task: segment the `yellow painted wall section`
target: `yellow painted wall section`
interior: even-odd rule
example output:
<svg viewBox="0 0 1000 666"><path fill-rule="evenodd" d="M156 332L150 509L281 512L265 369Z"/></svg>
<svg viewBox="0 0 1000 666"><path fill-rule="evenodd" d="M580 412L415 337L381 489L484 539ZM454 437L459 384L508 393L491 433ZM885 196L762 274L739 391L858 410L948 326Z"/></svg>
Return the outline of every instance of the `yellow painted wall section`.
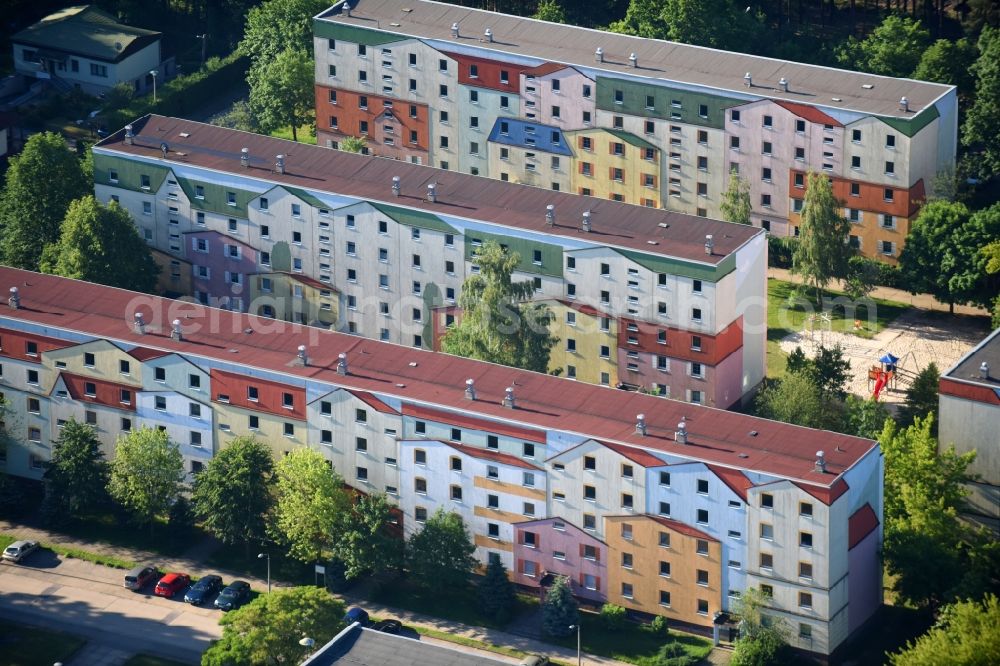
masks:
<svg viewBox="0 0 1000 666"><path fill-rule="evenodd" d="M218 450L226 448L235 437L252 435L268 445L275 459L279 459L287 452L306 445L307 437L307 424L303 421L283 419L275 415L247 410L223 403L213 402L212 406L214 410L218 431ZM294 437L284 436L284 425L287 421L294 425ZM249 424L249 416L256 416L258 420L258 428L252 429Z"/></svg>
<svg viewBox="0 0 1000 666"><path fill-rule="evenodd" d="M602 384L602 372L607 375L607 385L614 386L618 383L617 352L617 327L613 322L608 331L601 331L601 317L584 313L558 300L548 299L539 302L549 307L553 314L553 322L549 330L559 339L550 352L549 373L559 370L562 377L571 377L570 365L575 369L575 379L589 383ZM602 347L606 347L608 352L606 356L602 356ZM575 345L575 351L571 350L571 345Z"/></svg>
<svg viewBox="0 0 1000 666"><path fill-rule="evenodd" d="M571 171L571 186L574 193L583 193L583 189L589 189L591 196L604 199L610 199L617 195L626 203L657 207L660 196L660 169L659 150L653 149L653 160L646 160L644 147L635 145L602 129L594 129L566 132L567 141L576 156Z"/></svg>
<svg viewBox="0 0 1000 666"><path fill-rule="evenodd" d="M67 372L73 374L136 387L142 387L141 375L142 365L140 361L105 340L100 340L59 350L52 350L43 354L42 363L48 369L53 371L46 376L54 379L58 372ZM87 354L93 354L93 364L87 363ZM128 371L123 373L122 361L127 365ZM65 367L58 367L57 364L65 364Z"/></svg>

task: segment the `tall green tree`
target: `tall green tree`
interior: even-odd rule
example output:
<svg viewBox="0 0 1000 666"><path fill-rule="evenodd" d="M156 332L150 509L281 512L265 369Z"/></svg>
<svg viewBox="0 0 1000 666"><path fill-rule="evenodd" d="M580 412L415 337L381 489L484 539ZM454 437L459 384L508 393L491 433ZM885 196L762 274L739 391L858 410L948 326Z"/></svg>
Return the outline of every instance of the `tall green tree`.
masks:
<svg viewBox="0 0 1000 666"><path fill-rule="evenodd" d="M448 353L540 372L547 371L551 347L559 340L548 332L553 315L547 307L538 304L522 303L533 296L534 288L530 281L513 283L512 275L520 260L520 256L503 248L495 241L489 240L482 245L474 260L481 270L465 280L460 299L462 314L461 322L448 330L442 341L442 349Z"/></svg>
<svg viewBox="0 0 1000 666"><path fill-rule="evenodd" d="M669 32L669 26L663 16L664 5L661 0L630 0L624 19L611 23L609 29L615 32L634 35L646 38L666 39Z"/></svg>
<svg viewBox="0 0 1000 666"><path fill-rule="evenodd" d="M720 205L723 219L730 222L748 225L751 224L751 201L749 183L738 174L734 169L730 174L728 184Z"/></svg>
<svg viewBox="0 0 1000 666"><path fill-rule="evenodd" d="M986 26L983 30L978 42L979 57L971 70L976 77L975 95L962 128L962 143L977 155L973 161L981 177L986 178L1000 173L1000 133L997 122L1000 117L1000 28Z"/></svg>
<svg viewBox="0 0 1000 666"><path fill-rule="evenodd" d="M858 70L880 75L898 77L908 77L914 72L931 40L929 31L916 19L891 13L862 42L852 37L838 50L837 56L842 65Z"/></svg>
<svg viewBox="0 0 1000 666"><path fill-rule="evenodd" d="M284 589L277 589L268 594L263 594L240 608L223 615L219 622L222 627L222 638L211 645L202 657L202 666L232 666L236 664L300 664L318 647L325 644L344 628L345 605L322 588L306 586ZM313 638L315 648L302 646L299 641L305 637Z"/></svg>
<svg viewBox="0 0 1000 666"><path fill-rule="evenodd" d="M844 431L849 434L870 439L877 439L883 430L886 420L892 418L888 409L884 403L870 398L864 398L853 395L848 395L845 404L845 424Z"/></svg>
<svg viewBox="0 0 1000 666"><path fill-rule="evenodd" d="M30 136L20 155L11 158L3 190L0 194L0 258L5 265L37 271L43 247L59 240L61 224L72 201L88 194L93 189L93 181L87 177L81 162L68 148L64 139L57 133L46 132Z"/></svg>
<svg viewBox="0 0 1000 666"><path fill-rule="evenodd" d="M302 53L311 53L313 49L313 34L312 17L329 8L330 4L327 0L267 0L248 11L246 18L244 36L238 47L241 54L250 58L252 71L260 64L274 61L283 50L293 49Z"/></svg>
<svg viewBox="0 0 1000 666"><path fill-rule="evenodd" d="M978 54L976 47L965 38L956 40L939 39L929 46L922 55L920 61L913 74L913 78L945 84L956 85L960 98L967 99L975 92L975 80L972 69Z"/></svg>
<svg viewBox="0 0 1000 666"><path fill-rule="evenodd" d="M756 413L762 417L812 428L838 430L843 426L842 404L835 400L828 400L809 372L803 373L789 373L779 380L773 380L759 392L756 403Z"/></svg>
<svg viewBox="0 0 1000 666"><path fill-rule="evenodd" d="M148 524L152 530L156 518L166 512L179 493L181 483L184 477L183 457L177 445L171 442L166 432L148 427L143 427L120 437L117 441L114 460L111 464L108 491L113 498L134 516L138 524Z"/></svg>
<svg viewBox="0 0 1000 666"><path fill-rule="evenodd" d="M933 628L898 652L888 656L891 666L936 666L940 664L962 664L966 666L989 666L1000 663L1000 643L997 639L1000 634L1000 601L995 595L989 594L980 602L970 600L959 602L945 608Z"/></svg>
<svg viewBox="0 0 1000 666"><path fill-rule="evenodd" d="M314 67L312 59L304 51L288 48L278 53L273 59L254 66L254 76L248 77L250 82L250 107L261 131L269 133L285 126L291 126L293 140L297 141L298 128L312 119L314 111Z"/></svg>
<svg viewBox="0 0 1000 666"><path fill-rule="evenodd" d="M508 622L516 599L514 587L509 578L507 571L500 558L494 558L489 561L485 574L478 587L478 595L480 606L485 614L501 624Z"/></svg>
<svg viewBox="0 0 1000 666"><path fill-rule="evenodd" d="M985 269L988 276L994 276L1000 273L1000 241L996 241L983 247L980 254L986 261L986 265ZM991 324L993 328L1000 328L1000 293L993 299L992 319Z"/></svg>
<svg viewBox="0 0 1000 666"><path fill-rule="evenodd" d="M303 562L316 562L329 559L335 542L333 527L340 514L350 510L351 499L344 489L342 478L328 466L325 459L318 451L303 448L294 450L279 461L276 467L277 482L273 524L273 535L281 542L287 545L291 556Z"/></svg>
<svg viewBox="0 0 1000 666"><path fill-rule="evenodd" d="M148 293L155 289L159 270L145 241L141 238L129 213L115 202L104 207L92 194L71 202L62 225L58 241L47 246L43 252L40 263L40 271L65 277Z"/></svg>
<svg viewBox="0 0 1000 666"><path fill-rule="evenodd" d="M461 589L469 585L469 577L477 563L474 557L475 547L460 515L454 512L447 512L439 508L425 523L421 530L412 534L406 544L408 569L412 577L422 585L441 592Z"/></svg>
<svg viewBox="0 0 1000 666"><path fill-rule="evenodd" d="M63 425L58 438L54 443L50 461L46 463L43 479L45 483L45 499L44 506L46 517L56 522L72 518L80 518L97 509L107 498L108 466L94 428L71 419Z"/></svg>
<svg viewBox="0 0 1000 666"><path fill-rule="evenodd" d="M753 49L754 40L762 28L759 16L749 12L735 0L631 0L624 18L610 25L612 31L649 38L664 39L702 46L745 51Z"/></svg>
<svg viewBox="0 0 1000 666"><path fill-rule="evenodd" d="M803 277L815 290L821 310L823 305L822 293L828 283L835 278L844 274L851 251L846 241L850 233L850 222L842 216L840 203L834 196L831 185L826 176L810 171L807 180L807 189L801 213L800 233L793 257L793 271Z"/></svg>
<svg viewBox="0 0 1000 666"><path fill-rule="evenodd" d="M273 501L273 458L267 445L253 437L237 437L213 458L195 480L193 495L194 509L205 528L226 544L243 543L248 554L251 544L263 542L267 535L266 528Z"/></svg>
<svg viewBox="0 0 1000 666"><path fill-rule="evenodd" d="M940 377L940 373L935 363L931 362L917 374L906 393L906 400L900 411L899 420L900 424L905 427L914 424L917 418L925 418L929 415L934 417L931 429L931 434L937 437L938 390Z"/></svg>
<svg viewBox="0 0 1000 666"><path fill-rule="evenodd" d="M556 637L562 637L567 636L574 632L570 627L579 623L579 606L572 594L568 580L565 576L557 576L555 580L546 593L542 608L542 627L545 634Z"/></svg>
<svg viewBox="0 0 1000 666"><path fill-rule="evenodd" d="M565 12L557 0L540 0L533 18L545 21L557 23L567 23Z"/></svg>
<svg viewBox="0 0 1000 666"><path fill-rule="evenodd" d="M739 618L740 635L734 646L731 664L738 666L775 666L791 661L785 636L787 630L782 620L775 620L765 624L760 610L770 605L771 599L761 589L748 586L741 594L734 605L734 614Z"/></svg>
<svg viewBox="0 0 1000 666"><path fill-rule="evenodd" d="M403 542L393 529L393 505L385 493L359 495L351 507L337 513L333 525L334 538L332 547L333 557L344 565L344 576L350 581L368 573L378 574L401 567L403 557Z"/></svg>
<svg viewBox="0 0 1000 666"><path fill-rule="evenodd" d="M351 136L345 138L339 142L339 149L346 152L359 153L363 153L367 145L367 141L365 137L355 137Z"/></svg>

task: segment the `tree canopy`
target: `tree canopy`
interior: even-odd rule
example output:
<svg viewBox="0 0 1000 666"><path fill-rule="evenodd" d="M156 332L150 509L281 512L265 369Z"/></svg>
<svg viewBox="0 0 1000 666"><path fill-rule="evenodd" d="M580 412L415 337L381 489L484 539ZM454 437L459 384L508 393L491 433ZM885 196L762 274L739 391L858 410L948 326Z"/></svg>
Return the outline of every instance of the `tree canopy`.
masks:
<svg viewBox="0 0 1000 666"><path fill-rule="evenodd" d="M730 173L727 187L725 191L720 205L723 219L729 222L750 225L751 221L751 203L749 183L734 170Z"/></svg>
<svg viewBox="0 0 1000 666"><path fill-rule="evenodd" d="M500 558L491 558L487 566L485 574L478 587L478 594L480 605L486 615L493 618L500 624L504 624L510 619L510 614L516 599L514 587L508 576L506 568Z"/></svg>
<svg viewBox="0 0 1000 666"><path fill-rule="evenodd" d="M940 664L962 664L966 666L991 666L1000 662L1000 643L997 639L1000 634L1000 602L995 595L989 594L980 602L969 600L956 603L943 609L937 623L931 630L914 641L907 644L900 652L888 655L891 666L936 666Z"/></svg>
<svg viewBox="0 0 1000 666"><path fill-rule="evenodd" d="M935 363L931 362L917 374L906 392L906 400L900 411L899 422L904 427L914 424L917 418L926 418L929 414L934 417L931 430L933 436L937 437L937 419L939 399L938 392L940 373Z"/></svg>
<svg viewBox="0 0 1000 666"><path fill-rule="evenodd" d="M546 593L542 608L542 619L543 631L548 635L558 637L566 636L574 632L570 627L579 623L579 604L572 594L568 579L564 576L556 576L555 580Z"/></svg>
<svg viewBox="0 0 1000 666"><path fill-rule="evenodd" d="M756 408L757 414L763 417L813 428L837 430L842 422L842 416L837 405L829 403L813 377L807 372L790 372L780 379L772 381L761 390L757 397Z"/></svg>
<svg viewBox="0 0 1000 666"><path fill-rule="evenodd" d="M815 288L820 307L823 303L822 292L830 281L845 273L848 260L852 251L846 242L850 232L850 223L841 213L841 207L832 190L832 186L826 176L811 171L807 178L807 188L801 214L800 232L793 256L793 271L801 276Z"/></svg>
<svg viewBox="0 0 1000 666"><path fill-rule="evenodd" d="M997 126L997 118L1000 118L1000 28L986 26L983 30L978 42L979 56L972 68L976 81L973 102L967 113L962 129L962 144L979 155L973 161L974 167L981 177L987 178L1000 173L1000 133Z"/></svg>
<svg viewBox="0 0 1000 666"><path fill-rule="evenodd" d="M460 515L454 512L446 512L440 508L427 519L421 530L411 535L407 543L407 564L411 575L422 585L440 591L455 590L468 585L470 575L476 564L474 556L475 547Z"/></svg>
<svg viewBox="0 0 1000 666"><path fill-rule="evenodd" d="M384 492L367 495L359 495L349 509L338 512L332 525L334 537L332 547L333 557L343 564L345 577L351 580L368 573L377 574L401 567L403 556L403 540L393 531L393 505Z"/></svg>
<svg viewBox="0 0 1000 666"><path fill-rule="evenodd" d="M47 245L42 254L39 268L44 272L105 285L150 293L155 289L159 270L145 241L141 238L129 213L115 202L104 207L92 194L70 202L57 242Z"/></svg>
<svg viewBox="0 0 1000 666"><path fill-rule="evenodd" d="M53 444L51 459L45 465L44 479L45 483L45 514L50 520L59 521L71 518L79 518L96 509L107 499L106 489L108 478L108 466L94 428L70 418L62 427L58 438Z"/></svg>
<svg viewBox="0 0 1000 666"><path fill-rule="evenodd" d="M334 523L342 513L349 511L351 500L344 488L341 476L328 466L322 454L311 449L300 448L292 451L281 459L276 466L276 499L274 511L274 536L288 547L291 556L303 562L315 562L329 559L335 542L333 530Z"/></svg>
<svg viewBox="0 0 1000 666"><path fill-rule="evenodd" d="M250 108L261 132L272 132L284 126L291 126L293 140L297 141L297 129L312 118L314 111L314 70L313 61L306 52L293 48L281 50L274 58L254 66L254 75L248 78L250 82Z"/></svg>
<svg viewBox="0 0 1000 666"><path fill-rule="evenodd" d="M540 20L558 23L567 23L565 12L557 0L541 0L538 4L537 9L533 17Z"/></svg>
<svg viewBox="0 0 1000 666"><path fill-rule="evenodd" d="M975 89L975 79L972 68L979 52L967 39L954 40L938 39L925 50L913 74L913 78L957 86L960 97L967 98L973 94Z"/></svg>
<svg viewBox="0 0 1000 666"><path fill-rule="evenodd" d="M248 11L246 18L244 36L239 46L239 51L250 58L252 70L262 63L273 62L285 49L292 49L302 53L311 53L313 49L313 34L312 17L327 9L331 4L325 0L267 0Z"/></svg>
<svg viewBox="0 0 1000 666"><path fill-rule="evenodd" d="M108 491L113 498L135 516L138 523L152 526L156 517L165 513L173 501L177 498L184 475L182 454L176 444L171 442L166 432L148 427L143 427L120 437L117 441L114 460L111 464Z"/></svg>
<svg viewBox="0 0 1000 666"><path fill-rule="evenodd" d="M752 50L753 41L762 29L760 17L756 14L747 12L734 0L631 0L624 18L609 25L612 31L649 38L662 39L716 48L743 51Z"/></svg>
<svg viewBox="0 0 1000 666"><path fill-rule="evenodd" d="M838 59L845 66L879 75L898 77L908 77L913 74L930 42L930 33L919 20L909 17L896 14L891 14L863 40L859 41L852 37L838 51Z"/></svg>

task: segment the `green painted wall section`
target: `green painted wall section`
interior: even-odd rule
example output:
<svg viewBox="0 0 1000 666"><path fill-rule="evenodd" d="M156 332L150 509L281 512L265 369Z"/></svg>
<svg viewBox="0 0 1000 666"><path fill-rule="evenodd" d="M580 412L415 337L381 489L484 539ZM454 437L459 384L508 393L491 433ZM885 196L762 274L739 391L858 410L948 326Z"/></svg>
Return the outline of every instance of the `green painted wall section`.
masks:
<svg viewBox="0 0 1000 666"><path fill-rule="evenodd" d="M625 80L598 76L597 80L596 103L598 109L636 116L673 120L689 124L721 129L724 125L724 110L730 107L746 103L746 100L741 100ZM622 104L615 103L615 90L621 90L623 94ZM653 110L647 108L646 101L647 95L652 95L654 99ZM699 116L699 107L703 104L708 107L707 117ZM671 105L674 99L681 102L680 109ZM678 118L671 117L673 113L679 114Z"/></svg>
<svg viewBox="0 0 1000 666"><path fill-rule="evenodd" d="M373 46L377 46L405 40L401 36L374 30L347 25L320 19L315 19L313 24L314 28L314 35L319 38L341 40L348 42Z"/></svg>
<svg viewBox="0 0 1000 666"><path fill-rule="evenodd" d="M192 208L224 215L246 218L248 205L251 200L259 196L257 193L235 189L208 182L204 182L186 178L176 178L179 184L191 202ZM228 192L235 192L235 205L228 205ZM203 190L203 197L197 197L197 186L201 186Z"/></svg>
<svg viewBox="0 0 1000 666"><path fill-rule="evenodd" d="M921 112L912 118L904 119L876 116L883 122L906 136L911 138L934 120L941 116L936 106L932 105Z"/></svg>
<svg viewBox="0 0 1000 666"><path fill-rule="evenodd" d="M491 239L506 247L509 251L518 253L520 258L516 270L520 272L558 277L563 277L563 250L561 246L538 242L529 239L507 236L496 235L475 231L468 231L465 237L465 256L467 261L474 261L473 256L477 248L472 242L473 237L485 242ZM535 250L541 251L541 265L535 264L533 260Z"/></svg>
<svg viewBox="0 0 1000 666"><path fill-rule="evenodd" d="M604 131L621 140L634 146L642 148L647 148L658 149L656 146L634 134L620 130L604 128Z"/></svg>
<svg viewBox="0 0 1000 666"><path fill-rule="evenodd" d="M93 154L94 167L94 179L96 184L108 184L121 188L138 192L157 192L170 171L168 167L97 153ZM141 186L141 175L146 175L150 177L150 190L144 190ZM117 171L118 183L111 183L110 175L112 170Z"/></svg>
<svg viewBox="0 0 1000 666"><path fill-rule="evenodd" d="M458 235L458 231L436 215L422 211L414 210L378 203L369 202L372 207L378 210L398 223L403 225L437 231L444 233L450 233Z"/></svg>
<svg viewBox="0 0 1000 666"><path fill-rule="evenodd" d="M717 282L736 269L736 254L731 254L714 267L694 263L678 259L653 255L631 250L617 249L620 254L654 272L673 274L709 282Z"/></svg>

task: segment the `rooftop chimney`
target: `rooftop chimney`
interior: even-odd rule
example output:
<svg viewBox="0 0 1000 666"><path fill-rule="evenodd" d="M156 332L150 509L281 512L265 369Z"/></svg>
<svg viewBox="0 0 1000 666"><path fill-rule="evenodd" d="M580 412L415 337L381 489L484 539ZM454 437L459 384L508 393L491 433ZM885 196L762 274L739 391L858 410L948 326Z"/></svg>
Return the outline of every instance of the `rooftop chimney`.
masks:
<svg viewBox="0 0 1000 666"><path fill-rule="evenodd" d="M275 171L279 174L285 174L285 155L280 154L276 156Z"/></svg>
<svg viewBox="0 0 1000 666"><path fill-rule="evenodd" d="M134 318L134 329L136 334L141 335L145 335L145 325L144 318L142 313L136 312Z"/></svg>
<svg viewBox="0 0 1000 666"><path fill-rule="evenodd" d="M392 191L393 195L399 197L401 189L400 184L400 176L392 176Z"/></svg>
<svg viewBox="0 0 1000 666"><path fill-rule="evenodd" d="M984 379L988 379L990 376L990 368L989 364L984 360L979 367L979 372L980 378Z"/></svg>
<svg viewBox="0 0 1000 666"><path fill-rule="evenodd" d="M20 305L19 291L17 287L11 287L9 291L10 291L9 304L10 308L15 310L19 309Z"/></svg>
<svg viewBox="0 0 1000 666"><path fill-rule="evenodd" d="M451 26L451 34L453 38L459 38L459 24L455 21Z"/></svg>
<svg viewBox="0 0 1000 666"><path fill-rule="evenodd" d="M436 183L431 183L427 185L427 200L432 203L436 202Z"/></svg>
<svg viewBox="0 0 1000 666"><path fill-rule="evenodd" d="M782 91L784 92L788 92L788 80L784 77L782 77L779 81L779 85Z"/></svg>
<svg viewBox="0 0 1000 666"><path fill-rule="evenodd" d="M638 66L637 63L637 57L636 53L632 52L629 57L629 60L631 67L635 68Z"/></svg>
<svg viewBox="0 0 1000 666"><path fill-rule="evenodd" d="M183 340L181 325L181 319L175 319L172 323L171 339L178 341Z"/></svg>
<svg viewBox="0 0 1000 666"><path fill-rule="evenodd" d="M908 105L908 101L907 97L903 96L901 98L899 103L902 110L902 111L907 112L909 111Z"/></svg>
<svg viewBox="0 0 1000 666"><path fill-rule="evenodd" d="M597 47L595 51L595 59L597 63L604 63L603 53L603 49L601 47Z"/></svg>
<svg viewBox="0 0 1000 666"><path fill-rule="evenodd" d="M714 250L714 242L713 235L709 234L705 236L705 243L704 245L705 249L705 253L708 255L712 255Z"/></svg>
<svg viewBox="0 0 1000 666"><path fill-rule="evenodd" d="M687 444L687 437L686 422L683 418L678 424L675 433L675 441L680 444Z"/></svg>
<svg viewBox="0 0 1000 666"><path fill-rule="evenodd" d="M493 41L493 33L491 29L490 28L486 28L484 35L486 41L492 43Z"/></svg>
<svg viewBox="0 0 1000 666"><path fill-rule="evenodd" d="M639 414L636 416L636 420L635 431L637 435L644 436L647 434L647 428L644 414Z"/></svg>
<svg viewBox="0 0 1000 666"><path fill-rule="evenodd" d="M472 378L466 379L465 397L470 400L476 400L476 394L474 385L474 381Z"/></svg>
<svg viewBox="0 0 1000 666"><path fill-rule="evenodd" d="M297 350L296 365L304 366L308 366L308 358L305 345L298 345Z"/></svg>
<svg viewBox="0 0 1000 666"><path fill-rule="evenodd" d="M505 408L515 409L515 402L514 387L507 387L505 390L505 396L502 403Z"/></svg>
<svg viewBox="0 0 1000 666"><path fill-rule="evenodd" d="M555 221L554 205L549 203L546 207L545 221L548 226L553 226Z"/></svg>
<svg viewBox="0 0 1000 666"><path fill-rule="evenodd" d="M816 452L815 471L822 473L826 473L826 463L824 451L821 450Z"/></svg>
<svg viewBox="0 0 1000 666"><path fill-rule="evenodd" d="M745 83L746 87L750 88L753 86L752 81L752 77L751 75L748 71L743 78L744 78Z"/></svg>
<svg viewBox="0 0 1000 666"><path fill-rule="evenodd" d="M338 375L345 376L349 373L346 353L338 353L338 358L337 362L336 371Z"/></svg>
<svg viewBox="0 0 1000 666"><path fill-rule="evenodd" d="M351 12L352 8L349 2L345 2L343 6L343 10L347 17L351 17Z"/></svg>
<svg viewBox="0 0 1000 666"><path fill-rule="evenodd" d="M241 149L241 154L240 159L241 165L245 168L249 168L250 157L249 152L249 148L245 147Z"/></svg>
<svg viewBox="0 0 1000 666"><path fill-rule="evenodd" d="M133 127L130 123L125 126L125 132L124 143L127 145L133 145L134 141Z"/></svg>
<svg viewBox="0 0 1000 666"><path fill-rule="evenodd" d="M584 211L582 218L582 230L585 232L590 232L592 229L591 215L591 211L587 210L588 211Z"/></svg>

